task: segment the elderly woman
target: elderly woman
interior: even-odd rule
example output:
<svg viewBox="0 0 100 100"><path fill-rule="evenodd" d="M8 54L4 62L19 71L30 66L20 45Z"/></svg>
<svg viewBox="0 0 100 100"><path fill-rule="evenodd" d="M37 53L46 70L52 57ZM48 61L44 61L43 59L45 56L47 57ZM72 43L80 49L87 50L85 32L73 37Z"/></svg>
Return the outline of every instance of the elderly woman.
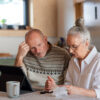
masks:
<svg viewBox="0 0 100 100"><path fill-rule="evenodd" d="M78 19L76 22L76 26L73 26L68 32L67 39L67 43L69 51L72 55L72 57L69 63L69 66L67 72L65 76L65 80L64 85L61 85L66 87L69 95L73 94L76 95L81 95L85 96L94 97L100 98L100 53L98 53L96 47L90 45L90 33L86 28L83 23L83 19ZM53 79L49 76L48 75L48 80L46 82L45 89L47 90L51 90L57 87L57 86Z"/></svg>

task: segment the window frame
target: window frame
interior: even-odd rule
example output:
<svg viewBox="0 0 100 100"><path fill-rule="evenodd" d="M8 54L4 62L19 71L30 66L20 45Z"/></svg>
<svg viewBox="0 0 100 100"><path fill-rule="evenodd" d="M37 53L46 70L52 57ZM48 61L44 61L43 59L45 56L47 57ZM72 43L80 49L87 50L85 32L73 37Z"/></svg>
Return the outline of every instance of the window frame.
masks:
<svg viewBox="0 0 100 100"><path fill-rule="evenodd" d="M25 23L26 21L26 26L29 26L29 15L28 17L29 13L29 4L28 0L25 0L25 21L26 19Z"/></svg>
<svg viewBox="0 0 100 100"><path fill-rule="evenodd" d="M24 25L18 25L18 29L26 29L26 26L29 26L29 1L27 0L22 0L25 1L24 10ZM5 29L14 29L13 26L15 25L7 25L7 28ZM1 26L0 24L0 29L2 29Z"/></svg>

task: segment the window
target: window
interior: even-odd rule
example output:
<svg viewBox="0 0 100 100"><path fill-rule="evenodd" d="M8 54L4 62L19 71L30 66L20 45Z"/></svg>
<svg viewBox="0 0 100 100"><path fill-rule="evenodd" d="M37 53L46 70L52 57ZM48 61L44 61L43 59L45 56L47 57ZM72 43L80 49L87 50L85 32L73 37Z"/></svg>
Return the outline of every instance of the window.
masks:
<svg viewBox="0 0 100 100"><path fill-rule="evenodd" d="M8 25L7 26L7 28L12 28L17 25L18 26L20 27L18 28L23 28L21 29L25 28L25 26L29 24L28 21L28 0L0 0L0 26L2 26L4 24Z"/></svg>

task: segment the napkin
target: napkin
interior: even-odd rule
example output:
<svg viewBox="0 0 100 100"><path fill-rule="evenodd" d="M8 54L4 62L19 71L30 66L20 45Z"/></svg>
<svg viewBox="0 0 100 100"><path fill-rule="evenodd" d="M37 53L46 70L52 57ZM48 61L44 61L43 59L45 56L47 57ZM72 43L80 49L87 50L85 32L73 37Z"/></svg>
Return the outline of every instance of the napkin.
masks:
<svg viewBox="0 0 100 100"><path fill-rule="evenodd" d="M58 87L53 91L52 95L56 97L59 97L68 95L66 87Z"/></svg>

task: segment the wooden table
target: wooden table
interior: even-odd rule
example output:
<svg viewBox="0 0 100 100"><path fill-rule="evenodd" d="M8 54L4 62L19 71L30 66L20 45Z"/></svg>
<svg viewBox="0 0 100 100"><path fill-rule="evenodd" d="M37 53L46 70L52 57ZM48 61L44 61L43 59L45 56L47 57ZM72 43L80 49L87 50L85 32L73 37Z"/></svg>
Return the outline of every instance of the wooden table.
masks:
<svg viewBox="0 0 100 100"><path fill-rule="evenodd" d="M74 95L67 96L57 97L52 96L52 94L40 94L40 92L36 92L25 94L23 94L16 98L9 98L6 93L2 92L0 92L0 100L100 100L100 99L92 98L82 96Z"/></svg>

